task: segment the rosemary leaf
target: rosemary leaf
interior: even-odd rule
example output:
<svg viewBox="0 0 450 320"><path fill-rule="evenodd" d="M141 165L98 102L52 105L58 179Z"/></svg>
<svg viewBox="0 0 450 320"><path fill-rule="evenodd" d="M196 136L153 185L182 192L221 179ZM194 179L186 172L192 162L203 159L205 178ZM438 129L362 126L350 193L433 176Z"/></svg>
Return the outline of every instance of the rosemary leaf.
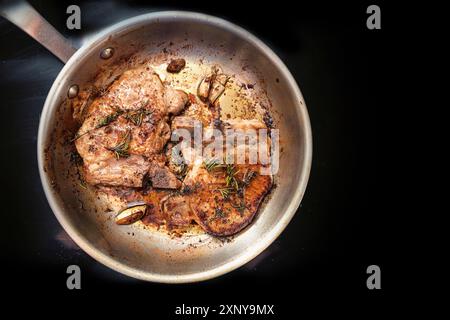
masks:
<svg viewBox="0 0 450 320"><path fill-rule="evenodd" d="M240 171L236 171L236 169L234 165L228 164L226 168L226 176L225 180L227 187L232 187L236 190L240 189L239 188L239 185L237 180L236 178L236 174Z"/></svg>
<svg viewBox="0 0 450 320"><path fill-rule="evenodd" d="M231 188L221 188L217 190L221 193L221 194L224 200L228 199L230 195L233 191L233 189Z"/></svg>
<svg viewBox="0 0 450 320"><path fill-rule="evenodd" d="M108 148L108 150L113 151L117 159L122 158L120 157L125 158L129 156L129 144L131 140L131 133L132 132L128 131L127 132L119 143L119 144L112 148Z"/></svg>
<svg viewBox="0 0 450 320"><path fill-rule="evenodd" d="M242 201L238 204L232 204L232 206L236 209L237 209L241 216L243 215L244 211L246 208L245 202L243 201Z"/></svg>
<svg viewBox="0 0 450 320"><path fill-rule="evenodd" d="M215 218L222 218L226 216L225 211L224 213L223 209L219 208L216 208L215 211Z"/></svg>
<svg viewBox="0 0 450 320"><path fill-rule="evenodd" d="M113 122L122 114L123 114L123 111L119 110L109 115L108 115L100 120L95 128L98 129L108 125Z"/></svg>
<svg viewBox="0 0 450 320"><path fill-rule="evenodd" d="M248 170L244 175L242 182L244 186L248 186L253 178L256 176L256 172L251 170Z"/></svg>
<svg viewBox="0 0 450 320"><path fill-rule="evenodd" d="M215 168L222 167L217 159L209 159L204 161L204 165L208 172L210 172L214 170Z"/></svg>
<svg viewBox="0 0 450 320"><path fill-rule="evenodd" d="M126 116L126 119L132 122L134 125L139 126L142 124L145 116L148 116L152 114L152 112L151 110L147 110L143 108L133 112L129 112Z"/></svg>

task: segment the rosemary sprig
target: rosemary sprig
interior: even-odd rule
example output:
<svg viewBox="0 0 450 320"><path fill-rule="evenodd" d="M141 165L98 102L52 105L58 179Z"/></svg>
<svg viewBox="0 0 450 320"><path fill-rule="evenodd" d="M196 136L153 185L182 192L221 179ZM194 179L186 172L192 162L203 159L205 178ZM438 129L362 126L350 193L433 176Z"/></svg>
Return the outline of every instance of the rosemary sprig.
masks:
<svg viewBox="0 0 450 320"><path fill-rule="evenodd" d="M145 116L148 116L152 114L152 112L151 110L147 110L143 108L140 109L136 111L132 112L131 112L126 115L126 119L130 121L135 125L137 126L141 126L142 123Z"/></svg>
<svg viewBox="0 0 450 320"><path fill-rule="evenodd" d="M87 188L85 181L80 181L79 184L80 187L84 189L88 189Z"/></svg>
<svg viewBox="0 0 450 320"><path fill-rule="evenodd" d="M221 194L224 200L228 199L230 195L234 190L233 188L221 188L217 190L221 193Z"/></svg>
<svg viewBox="0 0 450 320"><path fill-rule="evenodd" d="M76 133L74 137L70 140L71 143L77 140L83 136L89 133L91 131L89 130L81 134Z"/></svg>
<svg viewBox="0 0 450 320"><path fill-rule="evenodd" d="M176 175L179 180L183 181L187 174L189 170L189 168L187 164L183 162L179 165L177 171L179 172Z"/></svg>
<svg viewBox="0 0 450 320"><path fill-rule="evenodd" d="M242 183L244 186L248 186L253 178L256 176L256 172L251 170L248 170L244 175L242 182Z"/></svg>
<svg viewBox="0 0 450 320"><path fill-rule="evenodd" d="M100 120L95 128L96 129L98 129L108 125L116 120L117 120L118 117L123 114L123 112L122 110L118 110L118 111L108 115Z"/></svg>
<svg viewBox="0 0 450 320"><path fill-rule="evenodd" d="M107 117L102 118L94 128L95 129L88 130L84 132L81 134L75 134L74 138L71 139L70 142L73 142L85 135L96 129L98 129L106 126L115 121L119 116L123 114L123 110L119 110L115 112L106 116Z"/></svg>
<svg viewBox="0 0 450 320"><path fill-rule="evenodd" d="M112 148L108 148L108 150L113 151L117 159L121 158L121 157L125 158L129 156L129 144L131 140L131 133L132 132L128 131L127 132L119 143L119 144Z"/></svg>
<svg viewBox="0 0 450 320"><path fill-rule="evenodd" d="M213 215L208 218L209 222L211 222L215 221L219 219L225 218L227 215L227 214L222 208L218 207L216 209L215 207L214 215Z"/></svg>
<svg viewBox="0 0 450 320"><path fill-rule="evenodd" d="M222 218L226 216L225 211L224 213L223 209L219 208L216 208L215 211L215 218Z"/></svg>
<svg viewBox="0 0 450 320"><path fill-rule="evenodd" d="M236 171L236 167L234 165L228 164L226 168L226 176L225 180L227 188L228 187L232 187L236 190L240 189L239 188L239 184L237 179L236 178L236 174L240 171Z"/></svg>
<svg viewBox="0 0 450 320"><path fill-rule="evenodd" d="M136 112L135 112L127 114L126 118L134 124L134 125L139 126L142 124L143 118L143 113L139 111L138 111Z"/></svg>
<svg viewBox="0 0 450 320"><path fill-rule="evenodd" d="M246 208L245 202L243 201L242 201L238 204L230 204L234 207L233 208L237 209L241 216L242 214L243 216L244 211Z"/></svg>
<svg viewBox="0 0 450 320"><path fill-rule="evenodd" d="M219 162L219 160L212 158L214 159L208 159L204 161L204 165L208 172L210 172L214 170L214 169L222 166Z"/></svg>
<svg viewBox="0 0 450 320"><path fill-rule="evenodd" d="M183 162L181 165L181 169L180 176L184 179L186 176L189 170L189 168L187 164Z"/></svg>
<svg viewBox="0 0 450 320"><path fill-rule="evenodd" d="M136 111L127 113L126 118L134 124L134 125L139 126L142 124L143 120L144 117L149 115L153 112L150 110L145 109L145 107L149 104L149 100L150 99L146 98L140 103L140 108Z"/></svg>

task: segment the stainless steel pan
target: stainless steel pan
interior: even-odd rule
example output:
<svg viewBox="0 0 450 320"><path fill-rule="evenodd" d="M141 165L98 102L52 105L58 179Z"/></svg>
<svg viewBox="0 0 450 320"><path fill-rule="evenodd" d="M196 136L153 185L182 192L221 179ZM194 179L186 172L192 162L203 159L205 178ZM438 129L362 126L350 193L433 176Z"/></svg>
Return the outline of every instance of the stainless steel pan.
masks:
<svg viewBox="0 0 450 320"><path fill-rule="evenodd" d="M306 187L310 170L312 154L312 141L310 124L305 103L298 86L283 62L261 41L243 29L224 20L199 13L172 11L145 14L121 22L100 33L80 48L76 50L27 3L20 2L2 8L2 15L23 29L50 50L65 63L49 92L40 119L37 150L40 176L47 199L56 217L70 237L87 253L106 266L129 276L149 281L172 283L201 281L222 275L243 265L258 255L273 242L284 229L297 211ZM177 238L137 225L127 226L116 226L112 220L107 204L81 188L73 178L71 164L66 150L67 142L59 137L67 131L65 118L70 116L70 97L76 96L78 91L88 86L99 72L108 72L112 76L122 68L124 59L137 51L141 56L156 57L165 46L174 46L170 49L194 64L205 60L222 65L229 72L253 81L269 98L270 108L280 135L281 149L280 168L276 177L276 186L251 225L237 235L225 241L203 234L192 234Z"/></svg>

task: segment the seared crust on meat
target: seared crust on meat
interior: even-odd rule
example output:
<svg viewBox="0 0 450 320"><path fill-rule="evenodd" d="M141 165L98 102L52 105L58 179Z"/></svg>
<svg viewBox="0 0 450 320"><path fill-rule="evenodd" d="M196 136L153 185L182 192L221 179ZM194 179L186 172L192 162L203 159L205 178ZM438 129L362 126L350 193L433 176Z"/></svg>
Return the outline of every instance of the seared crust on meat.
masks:
<svg viewBox="0 0 450 320"><path fill-rule="evenodd" d="M247 189L244 199L241 199L235 196L231 196L229 201L221 203L220 197L214 197L214 210L204 210L200 203L192 205L198 218L197 222L210 234L218 236L228 236L237 233L246 227L253 219L264 197L271 190L272 182L270 176L259 176ZM244 205L244 209L239 209Z"/></svg>
<svg viewBox="0 0 450 320"><path fill-rule="evenodd" d="M161 200L161 208L163 212L167 222L169 229L180 227L186 227L190 225L195 218L191 209L190 208L189 199L181 195L173 194Z"/></svg>
<svg viewBox="0 0 450 320"><path fill-rule="evenodd" d="M175 174L170 171L168 167L161 165L153 163L149 171L149 177L151 181L154 188L177 189L181 186L181 182L176 178Z"/></svg>
<svg viewBox="0 0 450 320"><path fill-rule="evenodd" d="M125 71L116 81L114 81L105 94L99 97L89 106L88 114L95 111L99 105L106 105L116 109L120 109L127 111L140 110L143 106L143 102L148 101L148 103L145 107L152 110L155 117L162 118L167 112L166 102L164 97L165 93L165 88L158 75L151 68L144 65L140 67Z"/></svg>
<svg viewBox="0 0 450 320"><path fill-rule="evenodd" d="M99 184L113 186L136 187L141 187L144 175L146 174L149 168L149 162L145 160L142 156L136 155L132 155L125 159L118 159L112 158L102 161L93 161L85 163L83 167L85 173L84 177L86 182L94 185Z"/></svg>
<svg viewBox="0 0 450 320"><path fill-rule="evenodd" d="M260 175L259 170L260 166L256 165L244 165L236 166L236 173L235 178L240 182L239 190L234 190L225 184L225 173L221 169L211 172L195 163L192 170L185 179L185 185L194 192L188 196L190 203L190 207L195 215L195 221L207 232L216 236L226 236L234 234L240 231L248 225L253 219L264 197L270 190L272 186L272 177L267 175ZM245 175L250 171L255 173L253 177L245 186L243 183ZM224 196L223 190L231 189L228 196Z"/></svg>
<svg viewBox="0 0 450 320"><path fill-rule="evenodd" d="M105 94L95 99L89 107L84 121L77 134L75 144L79 154L83 158L85 175L87 183L115 186L141 187L143 178L150 166L151 158L161 153L170 137L170 128L167 122L168 114L180 112L187 103L188 97L186 93L164 86L157 74L149 67L144 66L126 71L110 86Z"/></svg>

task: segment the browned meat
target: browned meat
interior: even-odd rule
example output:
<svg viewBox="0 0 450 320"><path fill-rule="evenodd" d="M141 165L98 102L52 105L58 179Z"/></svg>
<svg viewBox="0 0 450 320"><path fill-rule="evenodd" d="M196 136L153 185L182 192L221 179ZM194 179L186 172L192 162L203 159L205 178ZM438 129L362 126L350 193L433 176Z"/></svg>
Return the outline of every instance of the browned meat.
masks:
<svg viewBox="0 0 450 320"><path fill-rule="evenodd" d="M102 161L90 161L84 164L86 182L90 184L100 184L114 186L141 187L143 178L147 172L150 164L142 156L132 155L125 159L110 158Z"/></svg>
<svg viewBox="0 0 450 320"><path fill-rule="evenodd" d="M165 121L161 121L155 126L152 124L147 123L143 123L140 127L136 127L132 128L132 134L133 138L130 143L130 153L143 155L147 157L150 157L157 154L161 152L169 139L171 134L169 125Z"/></svg>
<svg viewBox="0 0 450 320"><path fill-rule="evenodd" d="M167 112L167 107L164 99L165 87L156 73L150 67L143 66L125 71L117 80L112 83L105 94L99 97L91 104L89 113L96 110L99 105L107 105L115 109L120 109L124 111L134 110L135 111L143 108L151 110L155 119L161 119Z"/></svg>
<svg viewBox="0 0 450 320"><path fill-rule="evenodd" d="M182 111L186 105L189 99L188 95L183 91L181 90L173 89L169 87L166 88L166 89L164 98L167 105L168 109L167 108L168 113L176 115Z"/></svg>
<svg viewBox="0 0 450 320"><path fill-rule="evenodd" d="M179 72L185 67L186 63L185 59L180 58L178 59L172 59L170 63L168 65L166 70L171 73L177 73Z"/></svg>
<svg viewBox="0 0 450 320"><path fill-rule="evenodd" d="M149 171L149 176L151 181L154 188L170 189L178 189L181 185L181 183L171 171L166 166L162 166L158 164L152 164L152 165Z"/></svg>
<svg viewBox="0 0 450 320"><path fill-rule="evenodd" d="M189 198L190 208L193 212L195 216L195 221L208 233L218 236L225 236L237 233L244 228L251 222L259 207L261 202L272 186L272 177L259 174L260 165L245 165L222 167L209 172L201 162L196 161L193 167L184 180L185 185L193 192L185 197ZM233 170L233 178L237 183L226 184L229 169Z"/></svg>
<svg viewBox="0 0 450 320"><path fill-rule="evenodd" d="M236 190L233 184L228 186L226 182L227 172L227 166L221 166L209 172L200 157L193 165L185 179L181 192L175 193L161 192L160 190L154 189L142 199L150 205L147 214L142 220L145 224L159 225L163 224L167 226L169 230L182 229L190 225L194 221L208 233L218 236L225 236L237 233L251 222L259 207L262 200L272 186L272 177L259 174L260 165L244 165L234 167L235 173L234 177L238 185Z"/></svg>
<svg viewBox="0 0 450 320"><path fill-rule="evenodd" d="M113 83L105 94L93 101L87 112L87 117L78 132L78 138L75 143L78 151L83 159L86 179L87 183L118 186L141 187L144 175L150 167L150 158L161 152L170 137L170 128L166 121L168 114L174 111L178 112L183 109L187 101L187 96L184 92L164 86L158 76L151 68L143 66L139 68L126 71Z"/></svg>
<svg viewBox="0 0 450 320"><path fill-rule="evenodd" d="M166 224L166 217L161 208L161 203L169 194L170 196L170 191L162 189L153 189L143 197L145 202L148 204L146 215L141 221L146 225L151 225L156 227L160 227L161 225Z"/></svg>
<svg viewBox="0 0 450 320"><path fill-rule="evenodd" d="M169 228L180 227L185 227L190 225L194 219L194 217L189 205L188 199L186 197L179 195L170 195L162 200L161 206L164 214L168 222Z"/></svg>

